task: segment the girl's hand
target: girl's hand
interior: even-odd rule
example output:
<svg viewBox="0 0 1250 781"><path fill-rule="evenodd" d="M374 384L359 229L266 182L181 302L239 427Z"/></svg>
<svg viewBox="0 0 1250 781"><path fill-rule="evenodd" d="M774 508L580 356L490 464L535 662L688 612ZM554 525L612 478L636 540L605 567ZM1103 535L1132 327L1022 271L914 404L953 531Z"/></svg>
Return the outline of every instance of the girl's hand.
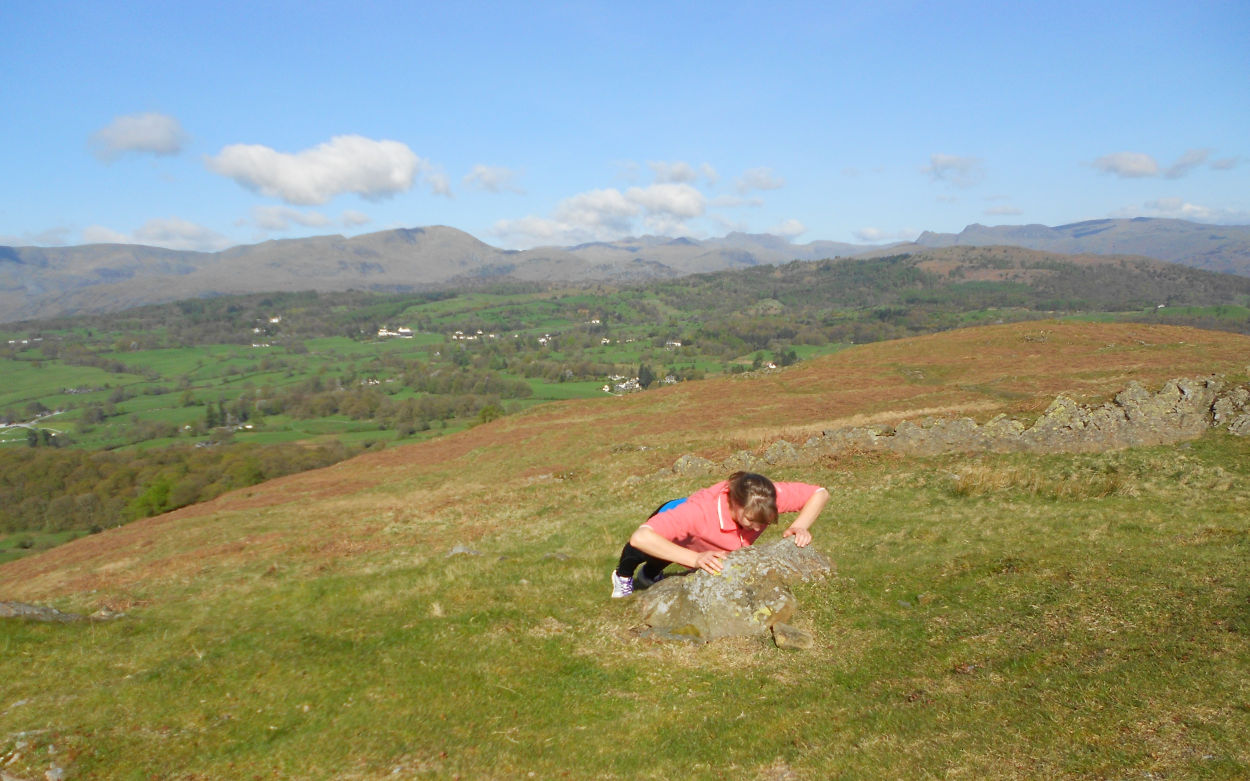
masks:
<svg viewBox="0 0 1250 781"><path fill-rule="evenodd" d="M722 561L727 553L720 551L705 551L698 554L695 561L696 568L701 569L711 574L719 574L722 569Z"/></svg>
<svg viewBox="0 0 1250 781"><path fill-rule="evenodd" d="M796 528L792 526L783 531L783 537L794 537L795 544L799 547L804 547L810 544L812 540L812 534L806 529Z"/></svg>

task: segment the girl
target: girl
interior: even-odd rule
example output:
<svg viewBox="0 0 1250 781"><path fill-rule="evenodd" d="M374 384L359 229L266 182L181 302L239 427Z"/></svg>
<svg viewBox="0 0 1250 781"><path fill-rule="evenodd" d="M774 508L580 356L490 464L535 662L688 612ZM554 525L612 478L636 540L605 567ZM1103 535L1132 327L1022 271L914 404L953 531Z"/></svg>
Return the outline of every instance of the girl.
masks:
<svg viewBox="0 0 1250 781"><path fill-rule="evenodd" d="M612 573L613 599L631 595L635 586L645 588L661 578L663 569L673 563L715 574L720 572L727 552L752 544L766 528L777 520L778 513L799 512L797 518L783 533L783 537L793 537L796 545L805 547L813 539L809 530L830 496L824 487L796 482L774 483L762 475L737 471L726 480L696 492L687 498L670 501L661 506L632 535L622 551L617 568Z"/></svg>

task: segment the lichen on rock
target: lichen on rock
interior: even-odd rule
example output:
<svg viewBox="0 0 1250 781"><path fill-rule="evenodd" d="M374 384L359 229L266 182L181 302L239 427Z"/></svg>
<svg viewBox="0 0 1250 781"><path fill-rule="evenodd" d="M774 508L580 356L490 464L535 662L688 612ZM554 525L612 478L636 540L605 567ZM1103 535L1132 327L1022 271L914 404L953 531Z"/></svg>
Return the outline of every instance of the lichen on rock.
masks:
<svg viewBox="0 0 1250 781"><path fill-rule="evenodd" d="M636 595L645 622L655 635L704 641L733 636L767 635L775 624L789 622L797 609L797 600L790 588L793 583L820 579L834 569L828 559L810 546L799 548L789 538L740 549L729 554L720 573L715 575L697 570L683 576L669 577Z"/></svg>

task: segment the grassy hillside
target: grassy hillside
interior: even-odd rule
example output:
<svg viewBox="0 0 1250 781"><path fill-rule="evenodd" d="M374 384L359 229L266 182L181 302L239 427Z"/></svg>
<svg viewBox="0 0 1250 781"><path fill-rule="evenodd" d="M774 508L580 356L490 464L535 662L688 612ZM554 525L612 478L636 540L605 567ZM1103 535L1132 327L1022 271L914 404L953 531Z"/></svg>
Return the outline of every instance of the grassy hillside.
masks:
<svg viewBox="0 0 1250 781"><path fill-rule="evenodd" d="M0 623L0 762L18 778L35 778L56 766L70 778L672 777L827 778L1245 777L1250 769L1250 603L1243 567L1250 548L1250 442L1218 432L1187 445L1078 456L971 455L916 459L850 452L772 474L826 484L834 497L814 530L817 545L837 562L836 578L800 589L799 624L818 636L815 650L785 654L762 640L729 640L703 646L667 645L638 635L630 603L608 600L607 575L626 536L655 505L709 481L656 473L687 452L715 458L834 427L942 415L1037 415L1059 391L1088 402L1107 398L1133 379L1155 387L1170 377L1249 374L1250 337L1182 328L1050 321L979 328L860 346L772 373L729 376L636 395L546 404L433 441L397 446L256 486L0 565L0 599L36 602L86 614L106 606L127 616L101 624Z"/></svg>
<svg viewBox="0 0 1250 781"><path fill-rule="evenodd" d="M847 346L974 325L1059 317L1108 322L1136 321L1250 332L1250 280L1137 258L1056 255L1010 247L951 247L882 258L793 263L702 275L639 287L518 285L458 293L259 293L138 308L121 313L23 324L0 337L0 535L0 561L59 544L67 533L80 535L199 502L224 493L394 442L430 439L550 401L597 397L809 359Z"/></svg>

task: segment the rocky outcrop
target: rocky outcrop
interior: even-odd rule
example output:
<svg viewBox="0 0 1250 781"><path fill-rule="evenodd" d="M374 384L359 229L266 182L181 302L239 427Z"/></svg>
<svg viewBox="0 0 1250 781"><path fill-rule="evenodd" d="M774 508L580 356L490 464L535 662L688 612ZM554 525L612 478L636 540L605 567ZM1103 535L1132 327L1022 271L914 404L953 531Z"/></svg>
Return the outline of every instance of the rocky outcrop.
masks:
<svg viewBox="0 0 1250 781"><path fill-rule="evenodd" d="M14 602L0 602L0 618L21 618L45 622L60 623L67 623L84 619L82 615L62 612L53 608Z"/></svg>
<svg viewBox="0 0 1250 781"><path fill-rule="evenodd" d="M63 612L50 607L34 605L17 602L0 602L0 618L15 618L54 623L69 623L83 620L100 621L121 617L123 614L104 608L89 616Z"/></svg>
<svg viewBox="0 0 1250 781"><path fill-rule="evenodd" d="M1093 452L1192 440L1213 427L1237 436L1250 436L1250 386L1228 384L1216 377L1200 379L1172 379L1154 394L1135 381L1102 406L1084 406L1061 394L1031 425L1002 415L980 424L970 418L926 418L919 421L904 421L894 426L863 426L828 430L798 446L784 440L771 443L760 455L742 450L719 463L687 454L661 473L685 475L726 474L740 469L760 472L776 466L809 462L823 454L849 450L880 450L924 456L956 452L1025 452L1040 453Z"/></svg>
<svg viewBox="0 0 1250 781"><path fill-rule="evenodd" d="M722 571L715 575L699 570L680 576L672 576L635 595L643 614L643 620L657 636L703 641L732 636L755 636L773 632L779 647L802 648L811 644L811 636L785 625L795 613L798 604L790 586L797 582L818 580L833 570L829 560L810 546L799 548L790 538L740 549L726 556Z"/></svg>

